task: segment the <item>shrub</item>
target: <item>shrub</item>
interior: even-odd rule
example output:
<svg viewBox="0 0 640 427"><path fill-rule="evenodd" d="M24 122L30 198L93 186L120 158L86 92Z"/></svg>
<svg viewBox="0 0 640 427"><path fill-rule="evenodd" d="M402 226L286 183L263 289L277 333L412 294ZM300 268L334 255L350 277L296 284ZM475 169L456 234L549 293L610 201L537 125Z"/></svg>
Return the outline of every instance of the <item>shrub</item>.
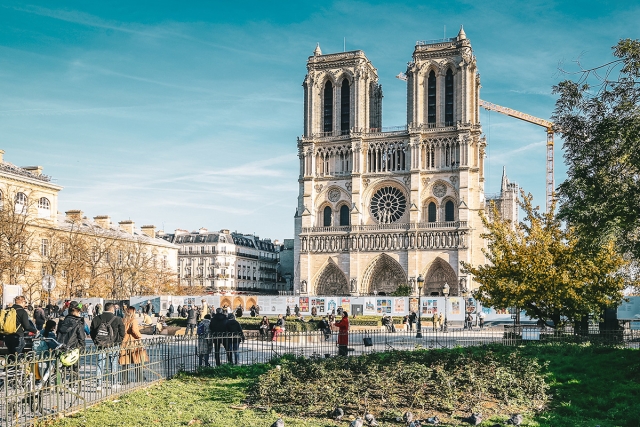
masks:
<svg viewBox="0 0 640 427"><path fill-rule="evenodd" d="M450 415L455 412L483 411L487 416L499 409L513 411L538 411L547 401L547 388L542 371L543 367L537 360L523 357L517 350L503 351L468 349L457 349L445 351L426 351L375 353L351 358L341 357L317 360L302 359L279 359L280 368L271 370L261 375L251 391L250 398L253 402L270 406L277 411L292 414L317 416L324 415L333 407L340 406L351 413L367 411L373 411L377 408L401 412L407 410L428 413L437 412Z"/></svg>

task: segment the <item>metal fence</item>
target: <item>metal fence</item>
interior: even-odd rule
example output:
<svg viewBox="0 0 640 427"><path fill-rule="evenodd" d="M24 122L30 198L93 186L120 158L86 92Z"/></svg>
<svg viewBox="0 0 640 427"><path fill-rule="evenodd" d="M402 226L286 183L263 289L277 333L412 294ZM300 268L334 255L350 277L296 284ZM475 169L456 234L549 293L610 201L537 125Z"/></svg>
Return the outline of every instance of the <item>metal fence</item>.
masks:
<svg viewBox="0 0 640 427"><path fill-rule="evenodd" d="M285 355L293 355L312 358L334 357L338 354L337 331L285 332L275 337L270 333L262 335L255 331L245 331L245 339L242 343L238 337L215 337L181 336L144 339L137 347L100 349L90 345L83 351L77 364L70 367L61 366L58 354L48 352L44 354L27 353L18 357L8 355L1 360L0 386L3 394L0 400L0 426L31 426L35 421L73 412L128 391L138 389L171 377L181 371L193 372L202 366L230 363L243 364L263 363ZM640 348L640 331L625 330L608 332L586 331L581 334L571 330L556 331L524 326L467 330L463 329L436 330L424 327L419 335L414 331L392 331L385 330L353 331L349 333L348 355L359 355L373 352L476 346L489 344L516 345L534 341L562 343L587 341L604 345L616 345L632 348ZM139 363L119 364L124 361Z"/></svg>

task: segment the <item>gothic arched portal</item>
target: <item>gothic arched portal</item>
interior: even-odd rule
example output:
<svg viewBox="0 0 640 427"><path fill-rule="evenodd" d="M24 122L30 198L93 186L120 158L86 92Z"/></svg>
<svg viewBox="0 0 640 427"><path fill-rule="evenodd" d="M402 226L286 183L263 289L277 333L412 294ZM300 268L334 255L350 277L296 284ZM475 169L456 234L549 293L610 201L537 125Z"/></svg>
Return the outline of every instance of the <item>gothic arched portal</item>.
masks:
<svg viewBox="0 0 640 427"><path fill-rule="evenodd" d="M385 254L381 254L370 264L365 273L363 283L363 290L370 295L375 293L388 295L394 292L400 284L407 284L407 276L404 270L399 263L389 256Z"/></svg>
<svg viewBox="0 0 640 427"><path fill-rule="evenodd" d="M425 275L425 282L423 290L423 295L442 295L442 290L446 282L450 286L450 296L458 296L458 286L457 275L451 266L441 258L438 257L433 261Z"/></svg>
<svg viewBox="0 0 640 427"><path fill-rule="evenodd" d="M316 295L350 295L350 291L348 281L344 274L334 262L330 260L318 277L316 284Z"/></svg>

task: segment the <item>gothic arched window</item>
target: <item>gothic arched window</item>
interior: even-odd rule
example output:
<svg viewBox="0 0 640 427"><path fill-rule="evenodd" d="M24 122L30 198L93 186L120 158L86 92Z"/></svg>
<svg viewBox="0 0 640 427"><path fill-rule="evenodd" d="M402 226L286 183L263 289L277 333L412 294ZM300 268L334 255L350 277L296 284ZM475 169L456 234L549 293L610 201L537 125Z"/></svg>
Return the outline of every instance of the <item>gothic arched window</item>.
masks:
<svg viewBox="0 0 640 427"><path fill-rule="evenodd" d="M348 206L344 205L340 208L340 226L348 226L349 224L349 210Z"/></svg>
<svg viewBox="0 0 640 427"><path fill-rule="evenodd" d="M331 132L333 129L333 86L331 82L327 81L324 88L323 113L324 120L323 121L323 132Z"/></svg>
<svg viewBox="0 0 640 427"><path fill-rule="evenodd" d="M331 207L328 206L324 208L323 215L323 226L328 227L332 226L332 211Z"/></svg>
<svg viewBox="0 0 640 427"><path fill-rule="evenodd" d="M436 205L434 202L430 202L428 206L428 222L436 222L437 216L437 212Z"/></svg>
<svg viewBox="0 0 640 427"><path fill-rule="evenodd" d="M445 78L445 124L449 126L452 125L454 120L453 115L454 92L453 83L453 73L451 69L448 69Z"/></svg>
<svg viewBox="0 0 640 427"><path fill-rule="evenodd" d="M341 90L341 133L345 134L349 131L350 127L350 88L349 81L345 78L342 83Z"/></svg>
<svg viewBox="0 0 640 427"><path fill-rule="evenodd" d="M455 221L454 203L451 201L447 201L445 205L445 221Z"/></svg>
<svg viewBox="0 0 640 427"><path fill-rule="evenodd" d="M428 79L428 123L436 124L436 80L435 71L430 71Z"/></svg>

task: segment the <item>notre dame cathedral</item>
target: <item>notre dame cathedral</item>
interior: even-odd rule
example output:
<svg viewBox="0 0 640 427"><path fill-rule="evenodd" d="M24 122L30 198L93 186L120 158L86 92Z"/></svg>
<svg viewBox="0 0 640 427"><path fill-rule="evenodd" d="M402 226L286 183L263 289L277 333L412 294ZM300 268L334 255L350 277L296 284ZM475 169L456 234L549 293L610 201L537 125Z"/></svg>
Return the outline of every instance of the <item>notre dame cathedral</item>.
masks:
<svg viewBox="0 0 640 427"><path fill-rule="evenodd" d="M295 292L304 295L389 295L400 285L410 285L417 295L417 277L424 279L423 295L441 295L446 282L452 296L462 295L474 288L472 281L461 272L460 261L483 263L480 211L487 207L484 189L484 162L486 145L479 119L480 78L470 42L462 29L455 38L417 43L406 71L407 91L407 126L389 129L382 127L382 92L376 69L361 50L324 55L318 45L307 63L308 73L304 80L304 135L298 139L298 153L300 161L299 193L295 224ZM517 187L504 176L500 195L494 196L503 215L517 221Z"/></svg>

